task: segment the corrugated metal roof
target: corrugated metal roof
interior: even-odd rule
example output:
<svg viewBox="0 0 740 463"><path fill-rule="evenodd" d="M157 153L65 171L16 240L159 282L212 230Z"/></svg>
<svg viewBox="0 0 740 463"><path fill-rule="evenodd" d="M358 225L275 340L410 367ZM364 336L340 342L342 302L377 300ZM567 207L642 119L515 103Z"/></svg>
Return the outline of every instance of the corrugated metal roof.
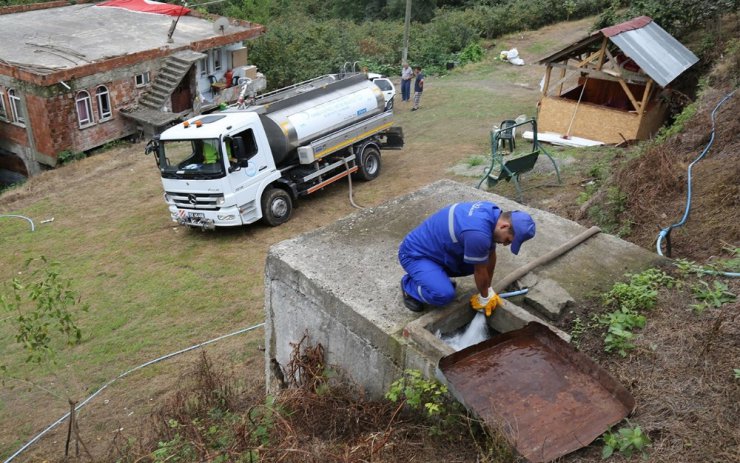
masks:
<svg viewBox="0 0 740 463"><path fill-rule="evenodd" d="M663 87L667 85L687 69L697 62L698 58L689 50L653 21L638 29L626 31L610 37L611 41L615 44L658 84Z"/></svg>

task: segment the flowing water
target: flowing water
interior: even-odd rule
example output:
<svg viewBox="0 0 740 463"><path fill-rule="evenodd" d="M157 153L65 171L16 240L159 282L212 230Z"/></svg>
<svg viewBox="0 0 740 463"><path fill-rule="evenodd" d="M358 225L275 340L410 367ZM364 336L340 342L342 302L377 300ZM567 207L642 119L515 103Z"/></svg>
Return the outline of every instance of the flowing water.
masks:
<svg viewBox="0 0 740 463"><path fill-rule="evenodd" d="M447 344L458 351L470 346L477 344L491 337L491 331L487 324L485 316L483 312L478 312L470 323L458 330L450 334L443 334L438 330L436 336L441 339Z"/></svg>

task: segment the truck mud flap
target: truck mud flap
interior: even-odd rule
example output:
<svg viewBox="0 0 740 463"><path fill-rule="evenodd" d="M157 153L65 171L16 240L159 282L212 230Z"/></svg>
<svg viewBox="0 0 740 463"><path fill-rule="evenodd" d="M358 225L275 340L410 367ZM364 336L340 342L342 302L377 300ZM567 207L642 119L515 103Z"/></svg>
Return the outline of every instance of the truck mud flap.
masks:
<svg viewBox="0 0 740 463"><path fill-rule="evenodd" d="M394 149L399 150L403 148L404 144L404 138L403 131L402 127L391 127L383 133L381 137L381 141L380 145L381 149Z"/></svg>

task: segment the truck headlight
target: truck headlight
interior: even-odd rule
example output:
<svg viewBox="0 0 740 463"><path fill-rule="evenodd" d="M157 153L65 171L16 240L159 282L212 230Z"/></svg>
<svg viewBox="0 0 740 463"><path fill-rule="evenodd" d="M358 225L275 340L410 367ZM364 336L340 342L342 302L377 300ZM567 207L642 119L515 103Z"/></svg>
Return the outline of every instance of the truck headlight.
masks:
<svg viewBox="0 0 740 463"><path fill-rule="evenodd" d="M219 206L223 205L225 203L225 199L223 195L222 195L218 197L217 197L216 201L216 205Z"/></svg>
<svg viewBox="0 0 740 463"><path fill-rule="evenodd" d="M164 193L164 198L165 202L170 203L171 201L171 199L168 193Z"/></svg>

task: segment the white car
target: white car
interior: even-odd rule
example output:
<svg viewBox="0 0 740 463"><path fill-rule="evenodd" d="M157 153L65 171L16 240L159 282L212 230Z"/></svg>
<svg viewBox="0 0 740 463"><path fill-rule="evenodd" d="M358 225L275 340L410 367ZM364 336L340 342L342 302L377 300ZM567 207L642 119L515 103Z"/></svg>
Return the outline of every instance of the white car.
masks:
<svg viewBox="0 0 740 463"><path fill-rule="evenodd" d="M396 91L394 86L390 79L384 77L380 74L374 73L368 73L368 78L375 83L382 92L386 103L385 108L386 111L393 109L394 99L395 94L396 96Z"/></svg>

